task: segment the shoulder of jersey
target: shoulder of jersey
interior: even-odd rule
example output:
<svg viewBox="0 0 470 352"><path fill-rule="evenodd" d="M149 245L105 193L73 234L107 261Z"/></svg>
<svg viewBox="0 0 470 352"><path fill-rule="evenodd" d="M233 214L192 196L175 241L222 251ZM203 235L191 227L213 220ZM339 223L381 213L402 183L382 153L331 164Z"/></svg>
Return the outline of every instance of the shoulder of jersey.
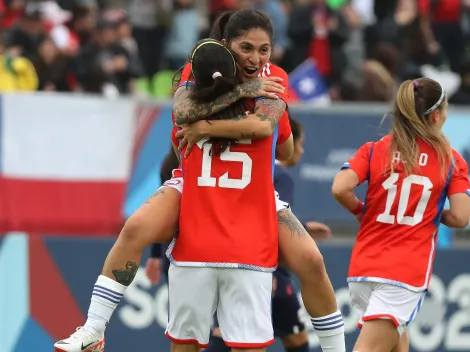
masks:
<svg viewBox="0 0 470 352"><path fill-rule="evenodd" d="M376 145L383 144L388 145L391 141L391 135L387 135L383 137L378 141L376 142L368 142L368 144L372 145Z"/></svg>
<svg viewBox="0 0 470 352"><path fill-rule="evenodd" d="M452 147L452 152L455 159L457 163L466 163L466 161L464 157L456 150L453 148Z"/></svg>
<svg viewBox="0 0 470 352"><path fill-rule="evenodd" d="M280 77L284 79L288 77L287 73L281 68L278 66L268 62L263 68L260 73L260 77L266 77L275 76Z"/></svg>

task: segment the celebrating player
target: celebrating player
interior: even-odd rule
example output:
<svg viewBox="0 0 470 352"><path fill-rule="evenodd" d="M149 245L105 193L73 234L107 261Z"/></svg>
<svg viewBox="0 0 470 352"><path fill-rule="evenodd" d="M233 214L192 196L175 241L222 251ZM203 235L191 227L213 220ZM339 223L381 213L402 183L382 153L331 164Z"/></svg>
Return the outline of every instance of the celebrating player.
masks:
<svg viewBox="0 0 470 352"><path fill-rule="evenodd" d="M272 316L274 332L275 336L280 338L287 352L309 352L308 336L304 324L299 317L300 303L295 288L292 283L291 275L289 269L285 266L280 264L278 268L274 273L273 289L274 293L272 300ZM284 201L288 200L289 205L293 203L294 187L294 182L290 174L284 169L297 165L304 152L303 146L304 140L304 131L302 125L294 119L289 118L294 142L294 151L292 156L289 160L282 162L276 161L274 172L274 186L280 197ZM219 327L216 325L213 330L209 346L204 352L229 352L230 348L224 344ZM326 225L316 222L310 221L303 225L314 238L324 239L329 237L331 233L330 229Z"/></svg>
<svg viewBox="0 0 470 352"><path fill-rule="evenodd" d="M255 112L242 119L213 121L209 124L204 121L183 125L176 135L182 139L180 147L188 145L186 152L202 138L209 133L214 136L238 139L255 136L259 137L261 133L271 132L276 121L271 115L279 109L287 94L288 77L282 69L269 63L273 34L271 22L267 16L260 12L252 10L244 10L233 13L226 13L221 15L216 22L211 36L222 39L235 55L240 74L239 79L247 83L255 76L280 76L286 88L284 94L278 94L281 100L261 99L256 101ZM341 312L338 310L333 288L326 272L322 256L315 243L301 224L290 211L286 215L278 213L279 233L279 247L285 262L298 277L300 281L302 298L306 309L309 314L322 348L331 351L345 351L344 328ZM236 89L207 104L197 104L190 99L191 89L183 91L175 96L174 110L177 121L181 123L203 119L208 115L218 112L237 101L239 94ZM183 78L188 77L192 68L188 63L183 73Z"/></svg>
<svg viewBox="0 0 470 352"><path fill-rule="evenodd" d="M362 224L353 251L349 270L348 279L352 304L362 317L359 323L362 328L353 351L408 351L408 339L404 332L407 326L416 316L422 304L431 276L436 244L437 230L440 221L449 227L464 228L470 221L470 195L467 164L461 156L452 148L441 130L447 116L447 101L445 92L438 82L425 78L402 83L397 94L391 134L378 141L366 143L357 152L355 156L346 163L334 180L332 192L339 203L354 214ZM353 195L355 187L368 180L368 187L365 205ZM447 196L450 202L450 210L442 210Z"/></svg>
<svg viewBox="0 0 470 352"><path fill-rule="evenodd" d="M262 351L273 342L273 329L271 323L271 308L272 274L277 265L278 244L276 210L285 209L274 195L272 179L275 136L254 140L247 139L209 138L201 139L188 157L181 160L184 183L181 204L179 230L167 253L171 263L169 271L169 321L166 332L172 343L172 351L177 352L197 350L208 346L212 318L216 310L224 341L233 351L244 350ZM192 55L192 73L195 79L190 98L197 102L213 101L222 93L230 91L235 87L237 82L235 61L229 49L219 42L209 39L197 45ZM211 116L212 120L236 116L245 117L252 108L242 99L220 113ZM278 119L283 115L284 109L280 109L273 117Z"/></svg>
<svg viewBox="0 0 470 352"><path fill-rule="evenodd" d="M171 187L166 186L161 188L140 208L128 219L106 261L102 273L95 285L86 324L69 338L55 343L56 351L81 351L82 346L89 346L87 350L95 350L104 345L104 333L107 323L137 271L142 252L152 242L167 242L172 238L177 226L180 204L180 193ZM280 235L279 245L288 265L300 278L303 298L308 312L319 320L324 320L326 324L322 331L320 340L330 346L339 346L338 351L344 351L344 330L341 315L337 308L333 290L325 269L322 257L314 243L294 216L279 217ZM198 115L215 113L243 97L252 98L259 96L273 97L267 90L280 94L282 91L276 83L277 79L268 77L257 79L252 74L249 79L230 92L213 102L199 105L193 111L190 103L179 106L188 108L187 113ZM233 19L226 14L221 17L214 28L220 33L224 32L224 26L232 22L227 28L227 35L233 39L243 37L243 33L255 28L266 26L266 19L260 22L261 17L258 12L251 13L243 12L234 14ZM273 133L271 126L272 120L263 115L264 122L259 118L253 122L253 116L235 122L241 126L252 135L254 125L261 129L264 134L267 130ZM266 52L266 45L250 47L251 43L245 43L245 50L257 56ZM263 75L270 75L276 67L268 64L269 55L263 54ZM237 65L243 67L246 63L247 52L237 59ZM216 127L219 122L227 128L234 127L223 124L229 121L215 121L211 124ZM330 320L337 323L339 317L339 323L328 324ZM272 38L272 27L270 27L270 38ZM248 28L245 20L248 16ZM261 113L267 109L260 109Z"/></svg>

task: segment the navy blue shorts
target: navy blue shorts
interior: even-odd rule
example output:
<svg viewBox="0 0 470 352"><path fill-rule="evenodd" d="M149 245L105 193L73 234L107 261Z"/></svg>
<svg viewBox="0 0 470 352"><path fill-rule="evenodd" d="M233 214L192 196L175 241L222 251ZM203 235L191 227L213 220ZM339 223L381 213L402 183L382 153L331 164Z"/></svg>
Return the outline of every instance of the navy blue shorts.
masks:
<svg viewBox="0 0 470 352"><path fill-rule="evenodd" d="M300 320L299 313L301 307L296 290L292 283L290 272L282 268L280 268L273 274L277 281L275 294L272 299L272 316L274 332L275 336L281 338L293 334L297 334L305 329L304 323Z"/></svg>

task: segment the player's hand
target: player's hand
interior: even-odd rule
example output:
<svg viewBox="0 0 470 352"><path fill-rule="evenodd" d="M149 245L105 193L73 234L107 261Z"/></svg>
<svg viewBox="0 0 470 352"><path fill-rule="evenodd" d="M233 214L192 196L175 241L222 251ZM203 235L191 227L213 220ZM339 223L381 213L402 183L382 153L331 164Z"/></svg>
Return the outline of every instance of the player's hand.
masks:
<svg viewBox="0 0 470 352"><path fill-rule="evenodd" d="M326 225L318 222L310 221L305 224L306 229L310 236L314 239L322 240L326 240L330 238L331 236L331 229Z"/></svg>
<svg viewBox="0 0 470 352"><path fill-rule="evenodd" d="M356 220L360 223L361 223L363 215L362 213L360 214L355 216Z"/></svg>
<svg viewBox="0 0 470 352"><path fill-rule="evenodd" d="M262 77L260 78L252 79L242 84L237 86L238 91L241 98L252 98L265 97L273 99L279 99L276 94L284 94L285 89L282 85L277 82L283 82L283 79L279 77Z"/></svg>
<svg viewBox="0 0 470 352"><path fill-rule="evenodd" d="M272 288L272 292L274 295L277 289L277 279L274 275L273 277Z"/></svg>
<svg viewBox="0 0 470 352"><path fill-rule="evenodd" d="M147 266L146 264L145 272L147 277L153 285L157 285L160 281L161 277L161 268L162 260L158 258L149 258L147 261Z"/></svg>
<svg viewBox="0 0 470 352"><path fill-rule="evenodd" d="M178 148L180 152L186 147L185 153L184 157L188 157L193 147L197 142L203 138L203 135L201 129L201 125L207 123L204 119L190 124L178 125L179 131L174 135L178 138L182 138Z"/></svg>

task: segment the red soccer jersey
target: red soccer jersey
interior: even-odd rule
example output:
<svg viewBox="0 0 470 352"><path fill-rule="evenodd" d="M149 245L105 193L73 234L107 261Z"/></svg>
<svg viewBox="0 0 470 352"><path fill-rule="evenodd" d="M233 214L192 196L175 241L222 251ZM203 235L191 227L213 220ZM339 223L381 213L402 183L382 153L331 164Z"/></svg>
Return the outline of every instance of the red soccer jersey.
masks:
<svg viewBox="0 0 470 352"><path fill-rule="evenodd" d="M171 258L176 265L198 266L234 267L257 270L272 271L277 266L278 246L277 223L274 194L274 188L272 180L275 154L275 144L285 142L291 133L287 113L281 119L276 132L272 137L250 141L240 141L219 156L211 155L211 145L205 141L199 141L198 147L194 147L189 157L183 160L182 165L185 184L181 202L179 230L178 236L171 248ZM172 137L174 144L178 143L173 132ZM284 80L287 85L287 76L283 70ZM190 70L186 66L185 71L189 74ZM187 79L183 73L182 80Z"/></svg>
<svg viewBox="0 0 470 352"><path fill-rule="evenodd" d="M436 150L424 142L418 141L420 151L417 168L407 176L400 161L400 155L396 152L393 173L389 172L391 135L375 143L371 142L363 145L352 159L345 163L344 168L350 168L356 172L361 183L368 180L368 187L364 212L359 233L352 254L348 277L348 281L373 281L398 285L414 291L420 291L428 288L436 246L437 231L446 197L456 193L466 193L470 195L467 162L454 150L455 164L449 166L447 174L443 178Z"/></svg>

